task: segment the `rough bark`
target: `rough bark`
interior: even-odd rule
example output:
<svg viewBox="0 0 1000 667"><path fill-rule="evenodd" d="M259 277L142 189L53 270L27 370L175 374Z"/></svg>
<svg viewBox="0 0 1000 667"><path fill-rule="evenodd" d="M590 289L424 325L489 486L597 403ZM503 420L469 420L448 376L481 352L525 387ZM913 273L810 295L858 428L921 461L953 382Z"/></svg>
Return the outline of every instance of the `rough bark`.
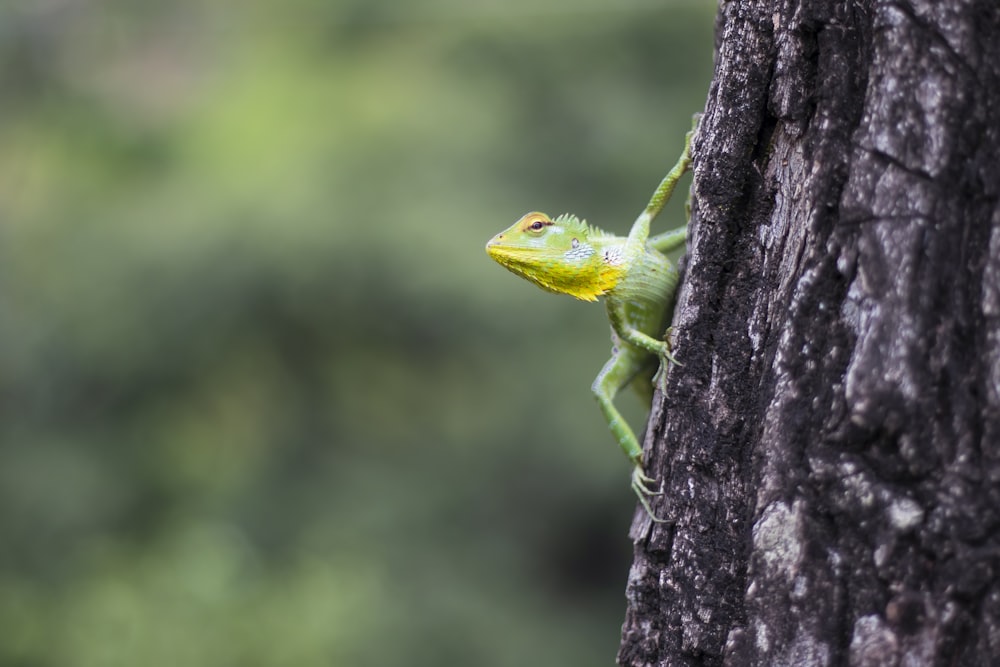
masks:
<svg viewBox="0 0 1000 667"><path fill-rule="evenodd" d="M733 0L720 5L714 81L695 146L694 213L685 278L675 319L675 354L685 365L671 369L666 398L658 397L646 432L651 471L666 483L658 507L670 523L653 525L640 510L632 526L635 549L619 663L623 665L1000 665L1000 4L995 0Z"/></svg>

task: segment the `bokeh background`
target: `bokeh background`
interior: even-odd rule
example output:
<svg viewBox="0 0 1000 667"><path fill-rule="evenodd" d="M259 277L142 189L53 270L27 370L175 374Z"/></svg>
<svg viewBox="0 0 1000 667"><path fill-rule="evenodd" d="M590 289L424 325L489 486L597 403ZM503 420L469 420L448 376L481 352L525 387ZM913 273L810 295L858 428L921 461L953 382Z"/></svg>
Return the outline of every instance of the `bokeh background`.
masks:
<svg viewBox="0 0 1000 667"><path fill-rule="evenodd" d="M603 308L544 293L492 264L482 249L487 238L527 211L572 212L623 234L677 154L692 113L702 108L711 73L714 2L674 1L250 0L233 1L33 0L0 5L0 664L29 667L426 666L609 665L617 649L631 547L626 534L634 505L625 464L588 392L609 351ZM640 429L642 407L630 395L621 400ZM677 204L657 224L658 232L681 222Z"/></svg>

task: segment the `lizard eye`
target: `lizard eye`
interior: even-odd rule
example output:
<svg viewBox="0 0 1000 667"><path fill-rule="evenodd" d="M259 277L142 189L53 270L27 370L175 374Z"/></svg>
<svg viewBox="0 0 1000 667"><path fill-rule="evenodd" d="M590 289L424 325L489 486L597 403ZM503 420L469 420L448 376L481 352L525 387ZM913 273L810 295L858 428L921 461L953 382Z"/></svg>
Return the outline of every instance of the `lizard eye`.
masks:
<svg viewBox="0 0 1000 667"><path fill-rule="evenodd" d="M530 229L534 230L535 231L539 231L544 227L544 223L540 221L537 220L530 225Z"/></svg>

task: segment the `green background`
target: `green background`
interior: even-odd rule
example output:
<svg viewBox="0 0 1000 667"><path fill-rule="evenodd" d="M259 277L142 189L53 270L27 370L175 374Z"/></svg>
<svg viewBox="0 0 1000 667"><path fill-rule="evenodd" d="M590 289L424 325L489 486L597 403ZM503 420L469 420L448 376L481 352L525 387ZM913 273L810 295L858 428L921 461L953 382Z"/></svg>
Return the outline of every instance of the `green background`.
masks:
<svg viewBox="0 0 1000 667"><path fill-rule="evenodd" d="M24 666L434 666L609 665L617 649L631 547L626 535L635 501L628 487L628 466L606 430L588 387L610 350L603 308L544 293L490 262L484 241L527 211L571 212L623 234L679 152L692 113L702 108L711 73L713 2L431 1L72 2L36 0L0 6L0 664ZM675 203L656 224L657 232L680 223L683 209ZM643 410L630 394L621 400L640 429Z"/></svg>

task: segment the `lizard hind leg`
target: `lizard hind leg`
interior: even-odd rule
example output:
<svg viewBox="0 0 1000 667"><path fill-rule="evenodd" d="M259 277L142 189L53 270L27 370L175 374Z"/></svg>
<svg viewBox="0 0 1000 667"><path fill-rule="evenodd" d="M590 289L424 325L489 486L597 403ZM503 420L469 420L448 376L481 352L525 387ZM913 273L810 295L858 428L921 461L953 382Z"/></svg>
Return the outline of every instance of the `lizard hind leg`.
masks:
<svg viewBox="0 0 1000 667"><path fill-rule="evenodd" d="M614 399L619 391L645 369L645 361L620 349L606 363L593 383L592 390L611 431L617 442L634 466L631 479L631 486L645 510L655 522L664 522L652 510L649 500L651 496L660 495L663 491L651 489L650 484L655 484L655 480L646 474L643 464L643 453L636 436L614 404Z"/></svg>

